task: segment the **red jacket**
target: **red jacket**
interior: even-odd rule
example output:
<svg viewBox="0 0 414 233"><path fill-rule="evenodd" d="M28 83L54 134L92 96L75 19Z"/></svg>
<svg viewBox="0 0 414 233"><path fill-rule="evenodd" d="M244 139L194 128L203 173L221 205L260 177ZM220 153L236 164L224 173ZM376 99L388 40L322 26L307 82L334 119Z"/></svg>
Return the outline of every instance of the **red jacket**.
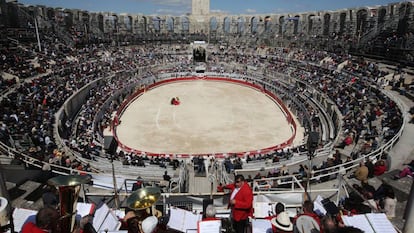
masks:
<svg viewBox="0 0 414 233"><path fill-rule="evenodd" d="M40 228L33 223L31 222L26 222L28 223L24 224L23 229L22 227L21 233L46 233L49 231L45 230L44 230Z"/></svg>
<svg viewBox="0 0 414 233"><path fill-rule="evenodd" d="M231 205L232 211L232 218L236 221L244 220L248 218L249 216L253 216L253 193L251 188L247 182L244 182L240 189L235 196L234 199L236 201L235 205ZM230 184L225 186L227 187L225 188L231 189L233 193L235 189L235 184Z"/></svg>

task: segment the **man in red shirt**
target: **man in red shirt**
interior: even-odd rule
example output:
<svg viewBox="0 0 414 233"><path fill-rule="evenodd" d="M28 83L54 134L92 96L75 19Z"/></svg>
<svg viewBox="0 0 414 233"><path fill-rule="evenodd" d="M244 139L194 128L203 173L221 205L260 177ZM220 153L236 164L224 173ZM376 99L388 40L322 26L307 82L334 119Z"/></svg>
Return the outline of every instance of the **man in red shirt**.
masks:
<svg viewBox="0 0 414 233"><path fill-rule="evenodd" d="M59 214L56 210L56 209L50 207L47 207L40 209L36 215L36 223L30 222L25 223L23 227L21 232L24 233L43 233L48 232L52 233L59 232L57 228L57 223L59 218Z"/></svg>
<svg viewBox="0 0 414 233"><path fill-rule="evenodd" d="M245 233L248 225L248 218L253 215L253 209L252 205L253 201L253 193L251 188L249 184L245 180L243 175L235 175L235 184L228 184L225 188L233 190L232 191L229 204L231 208L231 212L233 229L238 233Z"/></svg>

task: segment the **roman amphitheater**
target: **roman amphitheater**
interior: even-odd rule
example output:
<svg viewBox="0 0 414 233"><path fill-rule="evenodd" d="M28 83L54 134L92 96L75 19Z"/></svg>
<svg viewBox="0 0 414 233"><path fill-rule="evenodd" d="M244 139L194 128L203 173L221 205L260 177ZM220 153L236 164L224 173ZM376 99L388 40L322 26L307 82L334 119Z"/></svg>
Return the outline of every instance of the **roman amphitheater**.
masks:
<svg viewBox="0 0 414 233"><path fill-rule="evenodd" d="M397 199L397 216L389 218L396 232L414 232L414 228L406 223L412 220L412 176L397 177L414 158L413 142L414 88L414 15L413 0L383 5L325 11L259 15L231 15L210 13L209 0L192 0L192 13L182 16L121 14L25 5L15 2L0 0L1 57L0 186L1 195L19 215L27 209L37 211L43 206L42 195L55 178L62 179L65 187L85 176L88 182L77 184L81 189L77 202L98 204L103 203L115 210L128 208L131 200L137 201L135 185L140 184L140 190L159 190L149 208L160 212L158 232L186 232L170 221L176 206L195 213L204 212L206 203L213 203L222 221L224 232L233 232L227 223L231 213L227 208L230 194L217 189L223 184L234 183L234 175L241 174L248 180L254 194L254 219L262 219L272 212L276 203L284 203L290 216L294 217L306 198L314 201L330 199L341 211L350 211L347 200L354 200L355 195L366 201L358 189L361 182L352 176L364 162L370 171L368 184L375 189L386 186L392 188ZM375 213L385 212L382 208L367 207ZM379 171L379 164L386 164L386 170ZM23 223L14 223L17 232Z"/></svg>

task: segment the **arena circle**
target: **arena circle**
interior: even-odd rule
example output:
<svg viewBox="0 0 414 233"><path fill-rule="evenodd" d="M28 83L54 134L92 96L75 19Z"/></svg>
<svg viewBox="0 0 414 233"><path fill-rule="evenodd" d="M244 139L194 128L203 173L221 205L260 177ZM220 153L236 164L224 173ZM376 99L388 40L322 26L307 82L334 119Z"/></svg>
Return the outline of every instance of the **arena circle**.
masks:
<svg viewBox="0 0 414 233"><path fill-rule="evenodd" d="M114 134L120 148L125 151L139 154L144 152L148 155L158 155L173 154L184 157L190 155L210 155L221 156L227 154L245 155L247 153L267 152L283 148L291 144L295 139L297 126L290 112L280 100L273 94L252 83L227 78L199 77L182 77L161 81L137 92L124 103L118 111L114 125ZM171 104L172 98L179 97L180 104L176 105Z"/></svg>

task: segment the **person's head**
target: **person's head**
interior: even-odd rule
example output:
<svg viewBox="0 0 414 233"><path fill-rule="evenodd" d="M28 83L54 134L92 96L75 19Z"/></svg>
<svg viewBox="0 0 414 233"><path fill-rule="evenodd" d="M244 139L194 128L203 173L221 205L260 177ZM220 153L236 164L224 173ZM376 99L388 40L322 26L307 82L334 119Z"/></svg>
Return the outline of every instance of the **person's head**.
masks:
<svg viewBox="0 0 414 233"><path fill-rule="evenodd" d="M56 230L57 224L57 222L59 218L59 214L57 210L53 208L49 207L45 207L41 209L40 209L36 215L36 224L39 228L47 230Z"/></svg>
<svg viewBox="0 0 414 233"><path fill-rule="evenodd" d="M213 205L209 204L206 208L206 211L205 215L207 218L211 217L215 217L216 213L216 209Z"/></svg>
<svg viewBox="0 0 414 233"><path fill-rule="evenodd" d="M350 226L346 226L344 227L339 227L336 231L336 233L363 233L365 232L361 230L361 229Z"/></svg>
<svg viewBox="0 0 414 233"><path fill-rule="evenodd" d="M245 180L243 175L238 174L238 175L235 176L235 185L238 189L239 188L243 185Z"/></svg>
<svg viewBox="0 0 414 233"><path fill-rule="evenodd" d="M385 193L386 197L393 199L395 198L395 194L393 189L394 188L390 187L386 189Z"/></svg>
<svg viewBox="0 0 414 233"><path fill-rule="evenodd" d="M285 211L285 207L283 203L279 202L275 205L275 214L277 215L284 211Z"/></svg>
<svg viewBox="0 0 414 233"><path fill-rule="evenodd" d="M309 213L313 212L314 206L313 202L309 200L305 200L303 204L303 209L304 213Z"/></svg>
<svg viewBox="0 0 414 233"><path fill-rule="evenodd" d="M281 213L277 215L278 216L272 219L271 220L272 225L276 227L279 231L288 232L292 232L293 230L293 225L287 212L282 212Z"/></svg>
<svg viewBox="0 0 414 233"><path fill-rule="evenodd" d="M322 226L324 230L325 233L334 233L336 232L338 227L336 222L333 218L329 216L326 216L322 218Z"/></svg>
<svg viewBox="0 0 414 233"><path fill-rule="evenodd" d="M157 217L153 216L152 216L145 218L143 222L142 223L142 229L143 233L153 233L155 230L158 223L158 221Z"/></svg>

